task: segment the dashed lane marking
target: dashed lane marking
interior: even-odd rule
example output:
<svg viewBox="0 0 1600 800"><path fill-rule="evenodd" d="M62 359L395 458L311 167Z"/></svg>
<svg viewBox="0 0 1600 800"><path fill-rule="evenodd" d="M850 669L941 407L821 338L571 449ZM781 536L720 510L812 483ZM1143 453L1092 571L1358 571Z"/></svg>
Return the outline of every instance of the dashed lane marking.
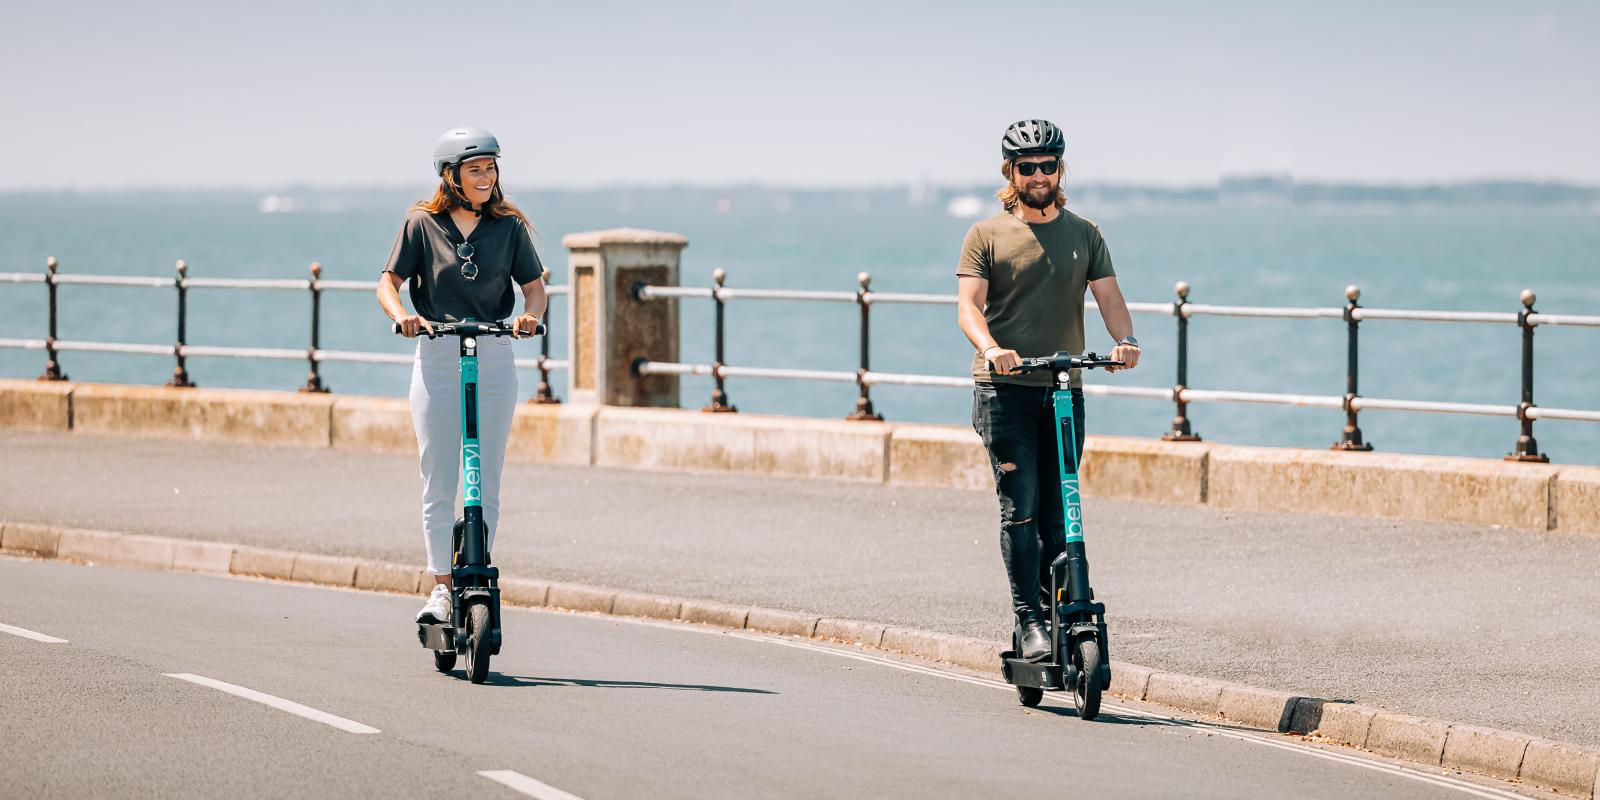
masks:
<svg viewBox="0 0 1600 800"><path fill-rule="evenodd" d="M165 673L167 677L175 678L211 688L355 734L380 734L379 729L341 717L292 701L240 686L203 676L186 673Z"/></svg>
<svg viewBox="0 0 1600 800"><path fill-rule="evenodd" d="M48 645L66 645L66 638L47 637L36 630L30 630L25 627L15 627L0 623L0 634L11 634L15 637L30 638L36 642L42 642Z"/></svg>
<svg viewBox="0 0 1600 800"><path fill-rule="evenodd" d="M506 786L524 795L541 800L583 800L577 796L512 770L492 770L490 771L478 771L478 775Z"/></svg>

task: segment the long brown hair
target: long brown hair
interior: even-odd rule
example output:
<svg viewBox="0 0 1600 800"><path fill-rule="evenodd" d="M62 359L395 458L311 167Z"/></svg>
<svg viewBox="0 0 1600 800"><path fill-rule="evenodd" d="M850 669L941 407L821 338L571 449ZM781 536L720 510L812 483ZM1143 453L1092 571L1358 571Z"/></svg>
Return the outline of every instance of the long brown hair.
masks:
<svg viewBox="0 0 1600 800"><path fill-rule="evenodd" d="M1011 212L1020 201L1020 192L1016 189L1013 177L1013 161L1008 160L1002 163L1001 174L1006 180L1006 185L995 193L997 197L1007 212ZM1057 193L1054 203L1057 209L1065 208L1067 198L1064 192L1063 182L1058 180ZM1061 168L1064 176L1065 163L1061 158L1055 159Z"/></svg>
<svg viewBox="0 0 1600 800"><path fill-rule="evenodd" d="M441 181L432 198L416 202L412 207L413 210L421 210L431 214L446 213L462 206L457 197L465 194L459 183L453 184L453 191L450 177L454 170L448 168L441 176ZM483 216L494 218L515 218L531 232L536 232L534 225L516 205L504 199L498 175L489 201L483 206Z"/></svg>

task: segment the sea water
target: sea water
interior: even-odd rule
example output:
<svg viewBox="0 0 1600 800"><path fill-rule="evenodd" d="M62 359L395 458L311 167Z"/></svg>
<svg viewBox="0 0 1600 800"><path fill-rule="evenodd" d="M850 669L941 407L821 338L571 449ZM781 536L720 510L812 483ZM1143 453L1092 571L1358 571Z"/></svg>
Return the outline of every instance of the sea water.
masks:
<svg viewBox="0 0 1600 800"><path fill-rule="evenodd" d="M1071 208L1101 225L1128 300L1170 303L1175 282L1187 280L1195 303L1336 308L1344 304L1346 284L1359 285L1362 305L1380 308L1516 312L1525 287L1538 293L1538 311L1600 315L1600 209L1579 205L1385 203L1381 197L1356 203L1109 202L1090 192ZM567 284L565 233L633 226L685 234L681 283L709 286L713 269L726 269L729 286L854 291L860 271L882 292L954 293L958 246L975 218L998 210L980 190L790 190L752 186L721 189L682 187L525 192L513 195L536 224L538 248L556 284ZM321 262L325 279L376 279L417 189L301 190L0 195L0 272L42 272L47 257L57 257L63 274L170 276L181 258L194 278L306 278L311 262ZM1520 401L1520 331L1513 325L1368 321L1360 327L1360 390L1369 397L1510 405ZM1197 316L1189 320L1190 387L1335 396L1345 392L1346 329L1338 319L1274 320ZM852 304L747 300L727 305L727 364L848 371L857 368L858 309ZM189 292L189 343L302 349L309 344L309 293L194 289ZM176 334L174 289L60 286L60 339L169 344ZM877 305L871 310L873 370L963 377L971 354L950 306ZM1359 418L1365 437L1381 451L1500 457L1514 445L1519 425L1513 418L1368 411ZM1324 448L1341 436L1344 414L1332 409L1205 403L1188 407L1194 429L1209 441ZM1600 410L1600 328L1541 328L1536 333L1536 401L1542 406ZM730 378L728 396L742 411L837 418L854 411L854 385ZM323 300L321 347L408 354L369 293L329 292ZM193 382L206 387L296 389L306 380L305 362L196 357L187 364ZM1175 382L1175 320L1167 315L1135 314L1143 361L1136 371L1086 376L1091 383L1168 388ZM880 386L871 391L877 411L890 420L969 424L969 390ZM156 356L65 352L62 365L72 379L158 385L171 377L172 360ZM1156 437L1170 427L1172 403L1148 399L1090 398L1090 432ZM0 284L1 338L43 339L46 331L46 289L41 284ZM1540 446L1557 463L1600 463L1600 424L1546 420L1534 426ZM402 396L410 374L403 365L323 364L324 382L338 393ZM703 364L712 360L712 306L708 300L682 300L682 358ZM0 376L30 378L42 371L43 352L0 349ZM566 357L565 298L553 301L552 356ZM681 404L696 409L709 401L709 379L682 381ZM1113 343L1093 313L1086 321L1089 348L1105 353ZM520 391L532 394L538 373L523 371ZM564 396L567 376L557 372L551 383ZM537 354L536 342L518 344L524 358Z"/></svg>

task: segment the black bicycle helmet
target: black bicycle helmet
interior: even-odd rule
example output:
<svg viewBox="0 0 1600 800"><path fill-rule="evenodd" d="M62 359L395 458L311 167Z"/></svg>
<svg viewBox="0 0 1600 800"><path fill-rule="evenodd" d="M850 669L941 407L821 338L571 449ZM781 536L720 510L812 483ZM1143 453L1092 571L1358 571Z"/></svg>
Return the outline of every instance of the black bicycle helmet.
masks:
<svg viewBox="0 0 1600 800"><path fill-rule="evenodd" d="M1002 154L1004 159L1008 161L1024 156L1046 155L1059 157L1064 155L1065 147L1064 138L1059 128L1049 121L1036 119L1017 121L1009 126L1002 140Z"/></svg>

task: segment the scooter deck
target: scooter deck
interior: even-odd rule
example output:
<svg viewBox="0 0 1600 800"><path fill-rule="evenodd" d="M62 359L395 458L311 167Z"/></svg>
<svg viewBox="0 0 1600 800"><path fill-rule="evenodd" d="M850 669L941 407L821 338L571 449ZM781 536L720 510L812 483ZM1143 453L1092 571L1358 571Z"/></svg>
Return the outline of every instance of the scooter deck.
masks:
<svg viewBox="0 0 1600 800"><path fill-rule="evenodd" d="M418 630L419 641L423 647L436 651L456 651L456 629L447 623L429 624L418 623Z"/></svg>
<svg viewBox="0 0 1600 800"><path fill-rule="evenodd" d="M1064 687L1062 667L1051 662L1026 661L1018 658L1014 651L1001 652L1002 666L1002 673L1006 681L1012 685L1061 691Z"/></svg>

